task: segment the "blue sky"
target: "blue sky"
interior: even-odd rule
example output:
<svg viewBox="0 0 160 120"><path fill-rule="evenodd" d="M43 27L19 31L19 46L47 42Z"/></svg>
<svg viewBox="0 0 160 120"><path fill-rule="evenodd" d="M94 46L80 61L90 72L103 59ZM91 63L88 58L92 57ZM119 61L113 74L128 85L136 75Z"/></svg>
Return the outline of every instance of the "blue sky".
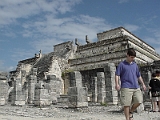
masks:
<svg viewBox="0 0 160 120"><path fill-rule="evenodd" d="M48 53L53 51L53 46L62 42L69 41L74 41L76 37L81 44L85 44L85 35L88 35L89 39L93 42L97 41L97 33L98 33L118 27L122 26L144 41L150 45L155 48L156 52L160 54L160 6L160 0L1 0L0 5L0 66L0 71L8 71L15 70L19 61L25 59L34 57L35 53L39 53L41 49L43 54Z"/></svg>

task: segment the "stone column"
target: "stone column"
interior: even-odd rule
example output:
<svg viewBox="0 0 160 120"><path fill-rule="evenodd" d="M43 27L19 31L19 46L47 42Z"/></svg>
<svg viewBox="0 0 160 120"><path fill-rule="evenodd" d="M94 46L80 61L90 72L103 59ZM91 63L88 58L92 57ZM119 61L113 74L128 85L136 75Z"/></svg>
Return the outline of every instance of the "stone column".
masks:
<svg viewBox="0 0 160 120"><path fill-rule="evenodd" d="M147 88L151 79L151 75L152 75L151 71L147 70L148 71L143 71L142 70L141 75L146 86ZM144 98L145 100L148 96L148 91L144 91L146 92L142 91L144 92ZM142 86L141 85L141 87L142 87Z"/></svg>
<svg viewBox="0 0 160 120"><path fill-rule="evenodd" d="M41 107L48 106L51 104L50 96L49 91L50 87L49 89L49 83L38 82L40 83L36 83L35 88L35 94L34 105L37 105Z"/></svg>
<svg viewBox="0 0 160 120"><path fill-rule="evenodd" d="M116 68L114 63L108 63L104 68L105 75L106 89L106 100L107 104L118 104L118 93L115 88L115 74Z"/></svg>
<svg viewBox="0 0 160 120"><path fill-rule="evenodd" d="M48 75L47 77L47 81L49 81L50 87L50 98L53 104L56 104L57 103L57 99L60 95L60 93L56 92L59 90L57 89L61 89L57 87L59 87L58 84L57 79L55 75Z"/></svg>
<svg viewBox="0 0 160 120"><path fill-rule="evenodd" d="M64 81L64 94L67 95L69 86L69 81L68 74L64 74L64 79L63 77Z"/></svg>
<svg viewBox="0 0 160 120"><path fill-rule="evenodd" d="M145 71L141 71L141 75L144 81L145 85L148 85L151 78L151 71L147 70Z"/></svg>
<svg viewBox="0 0 160 120"><path fill-rule="evenodd" d="M7 97L8 93L7 95L8 91L8 87L9 88L6 76L5 77L5 73L4 76L1 72L0 75L0 105L5 105L7 102L8 95Z"/></svg>
<svg viewBox="0 0 160 120"><path fill-rule="evenodd" d="M104 72L97 72L97 102L101 103L105 103L106 92L105 89L105 81Z"/></svg>
<svg viewBox="0 0 160 120"><path fill-rule="evenodd" d="M97 77L92 77L93 84L92 93L92 102L97 102L97 94L98 96L97 89Z"/></svg>
<svg viewBox="0 0 160 120"><path fill-rule="evenodd" d="M14 90L12 91L14 91L12 95L12 104L15 105L25 105L25 95L22 91L22 88L21 79L19 79L17 78L14 82Z"/></svg>
<svg viewBox="0 0 160 120"><path fill-rule="evenodd" d="M86 87L82 87L82 77L79 71L75 71L70 73L69 72L70 80L70 86L68 90L68 92L69 100L68 98L69 103L68 107L76 108L79 107L88 107L87 93L87 89Z"/></svg>
<svg viewBox="0 0 160 120"><path fill-rule="evenodd" d="M143 79L146 86L147 88L151 79L151 71L147 70L143 71L141 71L141 75ZM143 100L145 104L146 101L150 101L150 96L148 95L148 91L145 91L144 93L142 86L140 85L143 95ZM138 114L139 113L143 111L145 106L146 105L142 103L137 109Z"/></svg>
<svg viewBox="0 0 160 120"><path fill-rule="evenodd" d="M35 86L37 82L37 77L33 75L31 75L29 76L28 85L28 102L29 104L33 104L35 95Z"/></svg>

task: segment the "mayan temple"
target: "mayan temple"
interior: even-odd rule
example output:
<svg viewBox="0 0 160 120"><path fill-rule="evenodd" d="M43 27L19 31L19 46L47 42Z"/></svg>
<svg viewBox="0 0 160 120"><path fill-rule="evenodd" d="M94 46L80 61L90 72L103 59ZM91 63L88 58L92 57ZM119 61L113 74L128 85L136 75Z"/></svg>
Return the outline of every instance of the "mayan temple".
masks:
<svg viewBox="0 0 160 120"><path fill-rule="evenodd" d="M34 55L34 57L19 61L17 67L15 71L10 71L8 85L7 97L1 94L1 104L23 105L28 104L34 105L43 106L59 103L57 102L65 102L70 107L84 107L88 106L88 102L99 103L104 103L116 105L119 101L119 97L118 93L115 89L115 73L116 67L118 63L126 58L126 52L128 48L133 48L136 50L137 56L135 60L138 65L139 65L143 79L144 79L147 86L150 77L152 72L160 68L160 55L156 53L154 48L130 32L123 27L119 27L114 29L97 34L97 42L92 42L86 35L86 44L82 45L79 42L77 38L75 41L70 41L54 45L53 51L45 55L40 49L39 53ZM4 77L0 77L0 82L4 84Z"/></svg>

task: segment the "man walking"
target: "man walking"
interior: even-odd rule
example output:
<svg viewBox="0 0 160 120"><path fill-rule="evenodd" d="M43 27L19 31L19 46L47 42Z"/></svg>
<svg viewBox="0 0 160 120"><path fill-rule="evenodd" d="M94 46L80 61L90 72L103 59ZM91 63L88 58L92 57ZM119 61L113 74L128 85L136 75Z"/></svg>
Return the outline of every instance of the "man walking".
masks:
<svg viewBox="0 0 160 120"><path fill-rule="evenodd" d="M124 108L124 112L126 119L127 120L133 120L133 111L143 102L143 98L138 81L140 82L144 90L146 90L146 87L140 74L139 69L137 65L134 60L136 56L136 53L134 49L133 48L129 48L131 49L128 49L126 60L122 61L118 66L115 73L115 88L117 91L121 90L121 96L120 98L121 104ZM120 80L121 85L120 87L119 80Z"/></svg>

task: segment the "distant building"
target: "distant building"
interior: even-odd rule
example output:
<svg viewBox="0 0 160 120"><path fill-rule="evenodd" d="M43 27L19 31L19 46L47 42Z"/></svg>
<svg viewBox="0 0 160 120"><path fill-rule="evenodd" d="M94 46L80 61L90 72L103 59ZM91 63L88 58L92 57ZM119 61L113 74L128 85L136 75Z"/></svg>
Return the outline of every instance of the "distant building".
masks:
<svg viewBox="0 0 160 120"><path fill-rule="evenodd" d="M114 89L114 74L116 67L118 63L126 58L126 52L128 48L133 48L137 51L137 56L135 60L140 67L148 66L148 70L152 72L151 70L152 66L155 62L160 60L160 55L156 53L154 48L149 45L139 38L134 35L123 27L119 27L114 29L97 34L98 42L93 42L86 37L86 45L81 45L78 41L78 39L75 40L75 46L72 41L65 42L60 44L54 45L54 51L47 54L42 54L42 50L32 58L26 59L18 62L16 70L10 72L10 76L9 81L10 85L13 89L10 93L9 100L12 104L21 105L28 104L45 105L49 105L58 102L62 95L69 95L73 94L70 87L77 87L78 85L71 82L73 80L66 76L71 72L78 71L79 73L75 72L75 76L81 74L82 78L82 86L77 88L86 87L87 90L88 101L95 102L111 102L112 104L116 104L118 95ZM142 69L146 72L142 73L149 75L147 70L147 73L144 68ZM102 90L106 91L103 94ZM98 82L101 80L101 83ZM77 95L80 93L76 93ZM105 88L108 87L108 89Z"/></svg>

